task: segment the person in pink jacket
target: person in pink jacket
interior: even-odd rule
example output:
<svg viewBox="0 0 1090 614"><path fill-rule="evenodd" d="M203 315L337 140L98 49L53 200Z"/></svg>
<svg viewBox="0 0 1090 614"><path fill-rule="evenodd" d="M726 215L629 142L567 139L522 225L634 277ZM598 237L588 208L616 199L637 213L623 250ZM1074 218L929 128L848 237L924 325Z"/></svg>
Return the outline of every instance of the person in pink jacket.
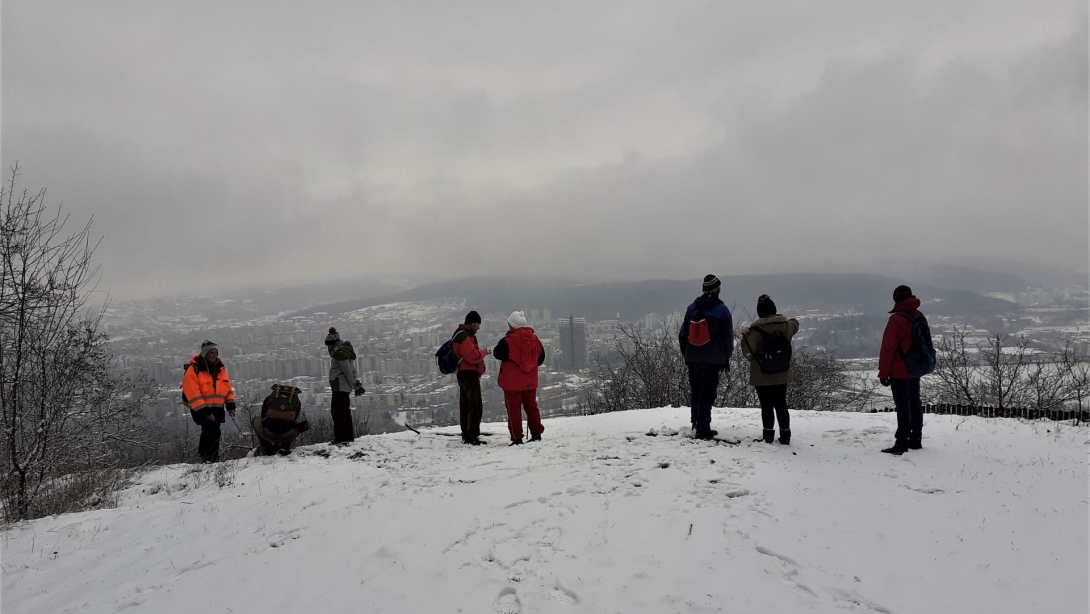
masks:
<svg viewBox="0 0 1090 614"><path fill-rule="evenodd" d="M508 318L509 330L501 341L496 345L493 355L501 362L498 384L503 391L508 415L508 426L512 445L523 444L522 409L525 408L528 426L531 436L530 441L540 441L544 428L541 421L536 395L538 384L538 368L544 361L544 348L521 311L515 311Z"/></svg>

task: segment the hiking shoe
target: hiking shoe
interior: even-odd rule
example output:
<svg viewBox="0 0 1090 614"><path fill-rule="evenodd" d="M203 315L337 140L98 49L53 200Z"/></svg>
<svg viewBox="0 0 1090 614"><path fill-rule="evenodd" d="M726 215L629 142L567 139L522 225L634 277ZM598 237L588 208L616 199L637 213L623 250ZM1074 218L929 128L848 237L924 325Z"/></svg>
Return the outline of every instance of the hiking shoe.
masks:
<svg viewBox="0 0 1090 614"><path fill-rule="evenodd" d="M516 439L511 441L511 443L509 443L509 446L522 445L524 443L522 439L520 438L521 439Z"/></svg>
<svg viewBox="0 0 1090 614"><path fill-rule="evenodd" d="M897 456L903 455L906 449L894 446L889 448L881 450L881 452Z"/></svg>
<svg viewBox="0 0 1090 614"><path fill-rule="evenodd" d="M542 439L541 434L532 434L532 435L529 441L532 442L537 441L541 441Z"/></svg>

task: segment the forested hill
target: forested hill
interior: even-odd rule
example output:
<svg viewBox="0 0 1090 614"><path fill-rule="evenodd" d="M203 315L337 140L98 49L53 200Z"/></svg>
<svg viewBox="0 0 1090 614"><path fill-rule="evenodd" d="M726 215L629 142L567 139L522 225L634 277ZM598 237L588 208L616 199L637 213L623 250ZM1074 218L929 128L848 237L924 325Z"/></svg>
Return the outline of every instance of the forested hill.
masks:
<svg viewBox="0 0 1090 614"><path fill-rule="evenodd" d="M379 304L444 299L464 299L470 307L490 313L529 308L550 308L553 317L570 314L594 320L612 319L633 320L650 313L664 314L682 310L699 294L700 280L653 280L633 282L582 284L560 279L529 280L495 276L483 276L431 283L382 297L320 305L296 312L292 315L309 315L320 312L336 315ZM724 277L721 297L727 305L742 311L754 312L757 297L761 294L771 295L782 312L800 313L806 310L834 311L851 310L866 314L887 312L891 307L892 290L904 280L878 275L841 274L797 274L749 275ZM982 317L1012 313L1019 309L1014 303L963 290L958 290L907 280L932 314Z"/></svg>

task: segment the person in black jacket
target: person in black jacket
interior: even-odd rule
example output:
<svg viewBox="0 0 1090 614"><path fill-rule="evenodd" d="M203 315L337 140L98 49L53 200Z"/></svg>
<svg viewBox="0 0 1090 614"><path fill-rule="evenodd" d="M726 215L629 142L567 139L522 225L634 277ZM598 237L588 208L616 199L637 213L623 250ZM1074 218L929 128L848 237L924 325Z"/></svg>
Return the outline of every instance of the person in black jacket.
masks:
<svg viewBox="0 0 1090 614"><path fill-rule="evenodd" d="M718 433L710 428L711 420L711 409L715 402L720 372L728 371L730 358L733 351L734 336L731 312L719 298L721 282L715 275L706 275L702 285L703 293L688 307L679 334L680 348L688 368L691 391L691 421L696 438L711 439Z"/></svg>

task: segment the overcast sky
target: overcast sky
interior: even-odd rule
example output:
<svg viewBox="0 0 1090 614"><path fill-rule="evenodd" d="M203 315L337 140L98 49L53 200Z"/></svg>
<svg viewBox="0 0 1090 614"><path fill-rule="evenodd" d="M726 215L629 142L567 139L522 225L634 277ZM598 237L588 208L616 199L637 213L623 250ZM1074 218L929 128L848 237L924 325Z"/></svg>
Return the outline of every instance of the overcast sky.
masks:
<svg viewBox="0 0 1090 614"><path fill-rule="evenodd" d="M48 200L80 217L94 215L104 287L121 296L262 283L368 277L422 278L479 273L542 274L600 279L695 278L707 273L873 270L889 258L951 263L993 257L1086 270L1088 255L1088 18L1086 1L740 2L99 2L4 0L2 15L2 162L23 164L22 186L48 189Z"/></svg>

